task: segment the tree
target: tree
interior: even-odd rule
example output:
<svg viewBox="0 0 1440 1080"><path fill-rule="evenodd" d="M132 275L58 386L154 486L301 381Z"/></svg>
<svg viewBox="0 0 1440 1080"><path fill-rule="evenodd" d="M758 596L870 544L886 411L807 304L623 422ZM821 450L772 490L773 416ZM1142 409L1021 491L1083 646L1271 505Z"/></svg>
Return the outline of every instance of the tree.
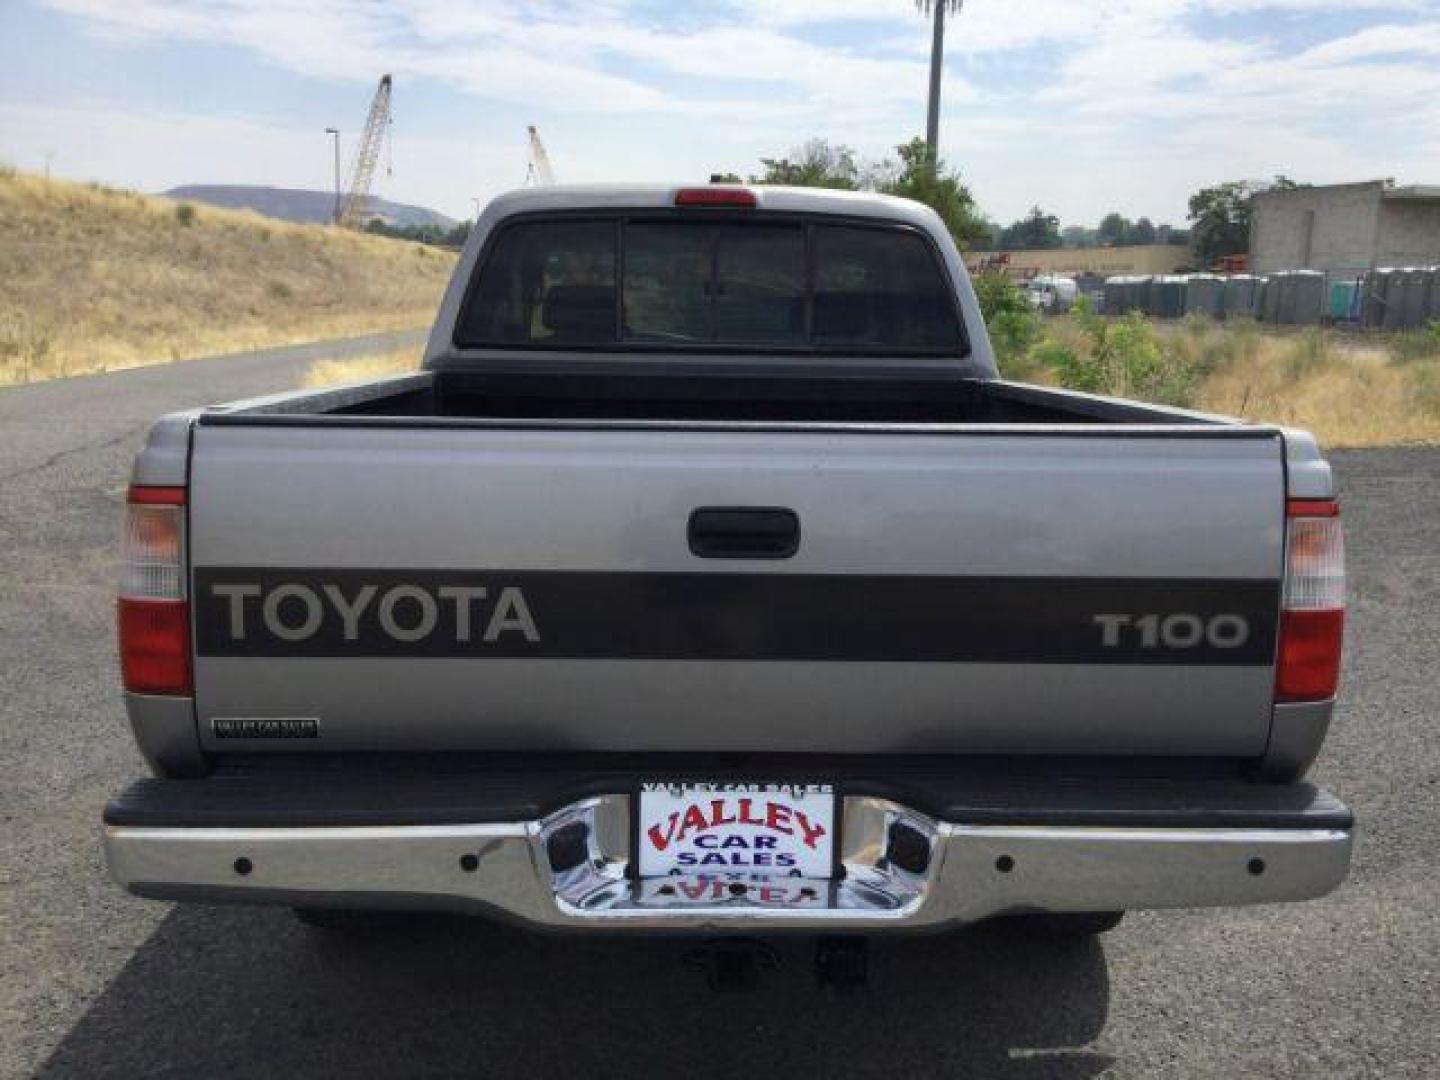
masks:
<svg viewBox="0 0 1440 1080"><path fill-rule="evenodd" d="M1282 175L1276 175L1270 183L1257 184L1245 181L1231 181L1203 189L1190 196L1188 218L1192 222L1191 245L1199 265L1208 267L1224 256L1248 252L1252 199L1255 194L1269 190L1294 190L1303 186Z"/></svg>
<svg viewBox="0 0 1440 1080"><path fill-rule="evenodd" d="M1135 223L1129 235L1129 242L1135 245L1148 245L1156 243L1156 228L1149 218L1141 216Z"/></svg>
<svg viewBox="0 0 1440 1080"><path fill-rule="evenodd" d="M1132 227L1131 222L1117 212L1111 212L1102 219L1097 230L1097 239L1102 245L1119 246L1125 244Z"/></svg>
<svg viewBox="0 0 1440 1080"><path fill-rule="evenodd" d="M931 154L924 140L918 137L897 147L899 162L884 161L868 169L864 185L882 193L913 199L929 206L938 214L959 245L965 247L988 236L985 220L976 207L972 193L962 181L958 172L947 169L944 163Z"/></svg>
<svg viewBox="0 0 1440 1080"><path fill-rule="evenodd" d="M1224 183L1200 190L1189 198L1188 217L1192 224L1192 247L1199 265L1209 266L1224 256L1247 252L1250 217L1250 199L1254 192L1250 185L1242 181Z"/></svg>
<svg viewBox="0 0 1440 1080"><path fill-rule="evenodd" d="M861 172L853 150L849 147L816 138L793 150L791 158L761 158L762 173L751 178L752 183L854 190L860 188Z"/></svg>
<svg viewBox="0 0 1440 1080"><path fill-rule="evenodd" d="M363 228L366 232L398 239L408 240L435 246L458 248L463 246L469 235L472 225L470 221L459 222L447 230L435 224L407 225L392 224L379 217L372 217L364 223Z"/></svg>
<svg viewBox="0 0 1440 1080"><path fill-rule="evenodd" d="M944 27L946 13L959 13L963 7L963 0L916 0L916 7L923 14L933 17L932 47L929 80L929 93L927 109L926 147L931 160L939 161L938 135L942 69L943 65Z"/></svg>
<svg viewBox="0 0 1440 1080"><path fill-rule="evenodd" d="M1057 248L1063 245L1059 227L1059 220L1056 216L1047 214L1038 206L1034 206L1025 219L1017 220L1002 233L999 247L1008 249L1031 250Z"/></svg>
<svg viewBox="0 0 1440 1080"><path fill-rule="evenodd" d="M1061 237L1064 247L1078 247L1089 246L1097 243L1098 234L1096 230L1080 226L1068 226L1061 230Z"/></svg>

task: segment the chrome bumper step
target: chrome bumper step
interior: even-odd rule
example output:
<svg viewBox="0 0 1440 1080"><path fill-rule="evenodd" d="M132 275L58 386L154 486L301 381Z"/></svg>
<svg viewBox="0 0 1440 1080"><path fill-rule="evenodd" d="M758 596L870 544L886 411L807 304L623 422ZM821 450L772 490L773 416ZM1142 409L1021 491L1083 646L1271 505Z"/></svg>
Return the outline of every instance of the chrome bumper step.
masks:
<svg viewBox="0 0 1440 1080"><path fill-rule="evenodd" d="M842 801L842 878L767 891L765 879L720 877L724 889L668 889L630 878L629 795L605 795L582 799L542 818L507 823L280 827L195 827L107 824L103 830L106 856L112 875L134 894L170 900L457 911L504 916L544 928L716 931L786 929L828 931L942 928L1005 914L1238 905L1312 899L1334 890L1347 874L1352 840L1350 828L1192 828L990 825L938 820L889 800L847 795Z"/></svg>

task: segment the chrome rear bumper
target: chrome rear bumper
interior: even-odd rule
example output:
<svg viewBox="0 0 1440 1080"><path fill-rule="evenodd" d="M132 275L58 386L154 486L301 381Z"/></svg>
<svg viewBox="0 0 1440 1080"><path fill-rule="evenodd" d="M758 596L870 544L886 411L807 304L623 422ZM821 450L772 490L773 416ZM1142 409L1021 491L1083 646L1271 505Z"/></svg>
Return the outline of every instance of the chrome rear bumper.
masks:
<svg viewBox="0 0 1440 1080"><path fill-rule="evenodd" d="M1302 900L1325 895L1345 880L1351 855L1349 829L1163 828L972 825L940 821L885 800L851 796L843 799L842 880L810 883L805 899L780 906L767 902L763 881L724 879L724 889L665 890L629 879L629 796L615 795L582 800L540 820L501 824L250 828L105 826L104 846L111 873L130 892L163 900L464 911L505 916L545 928L722 931L767 929L876 930L957 926L1001 914L1237 905ZM909 841L903 858L894 846L898 829Z"/></svg>

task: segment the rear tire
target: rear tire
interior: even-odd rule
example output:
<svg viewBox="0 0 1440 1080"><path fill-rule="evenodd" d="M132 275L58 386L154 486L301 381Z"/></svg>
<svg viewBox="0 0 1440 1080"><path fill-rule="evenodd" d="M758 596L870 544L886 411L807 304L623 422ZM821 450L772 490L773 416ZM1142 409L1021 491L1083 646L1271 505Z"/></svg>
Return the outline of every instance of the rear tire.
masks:
<svg viewBox="0 0 1440 1080"><path fill-rule="evenodd" d="M1058 939L1074 939L1090 937L1113 930L1118 926L1124 915L1123 911L1108 912L1042 913L1002 917L999 922L1009 929L1035 937Z"/></svg>

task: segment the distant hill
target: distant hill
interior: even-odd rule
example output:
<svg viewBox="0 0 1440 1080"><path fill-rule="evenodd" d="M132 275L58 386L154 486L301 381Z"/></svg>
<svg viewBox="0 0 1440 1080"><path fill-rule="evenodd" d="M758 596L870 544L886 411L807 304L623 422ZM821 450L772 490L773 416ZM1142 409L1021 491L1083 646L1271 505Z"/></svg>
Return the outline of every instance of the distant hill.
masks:
<svg viewBox="0 0 1440 1080"><path fill-rule="evenodd" d="M315 224L281 221L249 211L209 206L195 199L176 200L0 169L0 385L282 344L428 326L455 264L454 254L433 246Z"/></svg>
<svg viewBox="0 0 1440 1080"><path fill-rule="evenodd" d="M282 220L304 223L325 223L331 220L334 208L334 192L244 185L216 185L198 184L176 187L164 193L168 197L236 209L247 209ZM455 220L428 208L392 202L373 196L367 200L366 216L380 218L388 224L401 227L416 227L432 225L444 231L455 227Z"/></svg>

